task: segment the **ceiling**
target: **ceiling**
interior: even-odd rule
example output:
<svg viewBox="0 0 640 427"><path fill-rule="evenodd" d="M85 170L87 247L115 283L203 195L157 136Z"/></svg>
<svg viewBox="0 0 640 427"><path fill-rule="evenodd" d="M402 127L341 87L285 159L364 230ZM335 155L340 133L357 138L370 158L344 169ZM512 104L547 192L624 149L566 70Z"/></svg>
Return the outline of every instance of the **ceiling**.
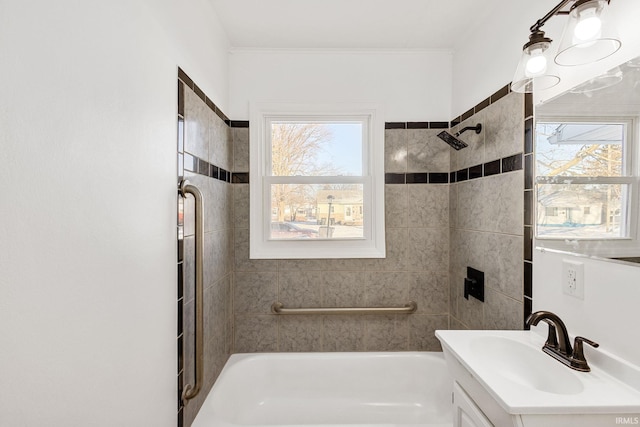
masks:
<svg viewBox="0 0 640 427"><path fill-rule="evenodd" d="M444 49L451 50L471 37L474 31L478 31L483 23L491 20L492 15L499 14L497 9L502 0L267 0L209 0L217 14L233 48L300 49Z"/></svg>

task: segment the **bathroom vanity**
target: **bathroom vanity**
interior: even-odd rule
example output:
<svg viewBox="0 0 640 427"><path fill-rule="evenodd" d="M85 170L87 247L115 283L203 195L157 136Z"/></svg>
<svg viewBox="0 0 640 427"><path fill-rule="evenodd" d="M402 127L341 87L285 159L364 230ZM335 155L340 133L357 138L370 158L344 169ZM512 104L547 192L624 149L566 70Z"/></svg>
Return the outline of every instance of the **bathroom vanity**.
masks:
<svg viewBox="0 0 640 427"><path fill-rule="evenodd" d="M578 372L565 366L543 352L544 337L530 331L452 331L436 331L436 335L441 342L447 366L454 380L453 403L454 427L579 427L599 427L640 424L640 369L601 350L590 352L591 372Z"/></svg>

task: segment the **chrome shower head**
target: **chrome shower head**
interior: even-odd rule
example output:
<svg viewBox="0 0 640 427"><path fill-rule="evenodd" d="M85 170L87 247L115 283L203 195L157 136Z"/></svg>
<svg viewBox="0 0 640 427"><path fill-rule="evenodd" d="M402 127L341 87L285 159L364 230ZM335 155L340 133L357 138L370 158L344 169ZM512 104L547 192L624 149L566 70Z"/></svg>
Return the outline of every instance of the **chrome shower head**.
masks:
<svg viewBox="0 0 640 427"><path fill-rule="evenodd" d="M468 146L468 144L458 138L461 134L468 130L474 130L478 134L482 131L482 126L480 123L475 126L468 126L464 128L458 132L454 135L450 134L449 132L445 131L440 132L437 136L448 144L454 149L459 150Z"/></svg>

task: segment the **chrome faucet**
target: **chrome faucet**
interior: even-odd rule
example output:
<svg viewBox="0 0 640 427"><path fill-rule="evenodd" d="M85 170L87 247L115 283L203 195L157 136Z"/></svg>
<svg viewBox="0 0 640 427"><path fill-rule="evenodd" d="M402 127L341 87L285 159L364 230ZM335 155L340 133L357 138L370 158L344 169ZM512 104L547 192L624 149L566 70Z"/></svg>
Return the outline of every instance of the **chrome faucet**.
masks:
<svg viewBox="0 0 640 427"><path fill-rule="evenodd" d="M599 344L580 336L575 338L573 348L570 342L565 324L556 314L548 311L538 311L531 314L526 320L526 324L530 326L536 326L540 321L544 321L549 326L547 339L542 349L546 353L562 363L573 369L584 372L589 372L590 368L584 356L583 349L583 342L597 348Z"/></svg>

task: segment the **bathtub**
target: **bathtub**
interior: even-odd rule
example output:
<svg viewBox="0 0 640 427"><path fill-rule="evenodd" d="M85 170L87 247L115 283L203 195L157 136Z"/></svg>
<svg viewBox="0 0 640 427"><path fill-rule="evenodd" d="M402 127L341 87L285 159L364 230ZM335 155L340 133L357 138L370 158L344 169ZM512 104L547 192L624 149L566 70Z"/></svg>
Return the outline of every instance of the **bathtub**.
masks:
<svg viewBox="0 0 640 427"><path fill-rule="evenodd" d="M191 427L254 426L336 426L343 425L452 427L451 395L452 381L442 354L433 352L395 352L391 353L285 353L235 354L230 357Z"/></svg>

